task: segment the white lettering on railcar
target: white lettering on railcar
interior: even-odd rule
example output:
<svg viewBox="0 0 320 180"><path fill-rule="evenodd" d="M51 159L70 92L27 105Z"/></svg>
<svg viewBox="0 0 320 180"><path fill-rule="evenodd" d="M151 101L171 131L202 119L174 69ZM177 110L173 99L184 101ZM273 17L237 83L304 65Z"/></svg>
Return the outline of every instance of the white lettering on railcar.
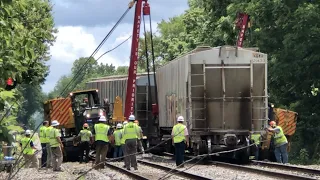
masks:
<svg viewBox="0 0 320 180"><path fill-rule="evenodd" d="M254 63L265 63L267 61L264 59L259 58L261 59L253 59L251 60L253 64Z"/></svg>

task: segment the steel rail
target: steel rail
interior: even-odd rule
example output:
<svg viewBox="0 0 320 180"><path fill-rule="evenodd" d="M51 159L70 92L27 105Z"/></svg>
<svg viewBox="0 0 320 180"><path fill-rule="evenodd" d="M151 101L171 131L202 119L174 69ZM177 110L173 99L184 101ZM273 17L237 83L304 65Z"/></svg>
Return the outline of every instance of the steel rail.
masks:
<svg viewBox="0 0 320 180"><path fill-rule="evenodd" d="M279 169L288 170L296 171L298 172L305 173L309 174L320 175L320 170L308 168L302 167L291 165L282 164L270 162L260 161L255 160L251 160L251 162L256 163L263 166L272 167Z"/></svg>
<svg viewBox="0 0 320 180"><path fill-rule="evenodd" d="M212 164L223 167L232 169L241 170L248 172L254 173L267 176L281 178L288 179L307 180L315 180L316 178L304 176L297 175L283 172L276 172L274 171L270 172L270 170L259 169L246 166L244 166L233 164L221 162L213 161L208 161Z"/></svg>
<svg viewBox="0 0 320 180"><path fill-rule="evenodd" d="M137 162L145 165L159 169L166 171L171 171L175 174L174 175L178 176L182 176L186 178L189 178L197 180L213 180L210 178L206 177L190 173L180 170L175 169L161 165L146 161L142 160L137 160Z"/></svg>
<svg viewBox="0 0 320 180"><path fill-rule="evenodd" d="M110 163L105 163L105 166L116 171L122 172L123 173L135 179L142 180L149 180L149 178L144 177L138 174L127 170L121 167L119 167Z"/></svg>

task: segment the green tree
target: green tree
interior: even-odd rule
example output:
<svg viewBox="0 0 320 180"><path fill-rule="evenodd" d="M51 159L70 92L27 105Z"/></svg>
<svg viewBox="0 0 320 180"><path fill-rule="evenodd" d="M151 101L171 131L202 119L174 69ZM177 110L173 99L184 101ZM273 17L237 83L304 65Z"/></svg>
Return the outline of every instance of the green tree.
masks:
<svg viewBox="0 0 320 180"><path fill-rule="evenodd" d="M27 86L32 85L36 89L40 89L39 85L43 83L48 73L48 68L45 63L49 58L48 50L50 45L54 42L55 38L53 34L57 31L54 27L53 18L51 14L52 8L51 4L47 1L37 0L22 0L18 1L0 1L0 66L0 92L2 96L0 99L0 114L5 117L1 123L6 125L1 127L7 129L2 132L10 132L10 127L14 128L17 124L16 119L18 112L28 114L28 117L24 117L23 122L27 122L30 116L38 107L37 97L41 95L41 91L36 93ZM9 77L11 77L17 81L20 86L18 85L16 89L10 92L4 91L5 81ZM25 98L30 106L24 105L26 104L21 105ZM32 94L35 98L32 101ZM9 115L4 114L9 111Z"/></svg>
<svg viewBox="0 0 320 180"><path fill-rule="evenodd" d="M147 72L147 67L146 63L147 59L146 56L146 48L145 39L147 36L147 52L149 64L150 72L152 72L153 65L152 60L152 54L151 37L151 33L147 31L146 36L141 37L139 41L139 49L138 66L141 71ZM155 64L155 66L158 67L161 65L163 59L161 56L161 52L160 39L158 36L154 35L153 34L152 41L153 39L154 54L155 60L154 58Z"/></svg>
<svg viewBox="0 0 320 180"><path fill-rule="evenodd" d="M49 58L48 53L49 47L55 39L53 33L55 32L53 20L51 13L52 9L51 4L46 1L36 0L22 0L18 1L13 1L10 3L1 2L0 21L1 26L0 31L0 78L3 84L8 77L12 77L19 82L30 83L34 84L43 83L48 73L48 67L44 64Z"/></svg>
<svg viewBox="0 0 320 180"><path fill-rule="evenodd" d="M58 81L55 86L53 90L54 91L49 92L48 95L48 99L56 98L61 96L62 98L61 94L67 86L71 80L72 79L71 75L63 75Z"/></svg>
<svg viewBox="0 0 320 180"><path fill-rule="evenodd" d="M44 95L44 93L42 93L41 88L38 84L38 86L34 86L26 84L23 84L20 88L19 86L19 90L24 98L24 102L25 101L21 106L18 115L18 121L24 123L24 124L28 124L28 122L33 114L38 111L41 111L43 107Z"/></svg>
<svg viewBox="0 0 320 180"><path fill-rule="evenodd" d="M187 32L193 36L198 42L202 41L210 46L231 45L235 45L238 32L234 27L234 22L236 18L236 13L243 12L249 14L253 25L246 35L246 39L244 43L244 47L251 46L256 46L263 52L267 53L269 58L269 91L272 97L272 101L278 106L283 106L291 109L299 113L298 127L294 141L296 147L293 148L291 154L295 154L295 157L299 157L300 149L304 148L312 158L317 150L320 124L319 120L320 109L319 104L320 98L318 94L314 92L319 86L319 75L318 71L319 67L318 62L320 55L318 42L320 34L318 23L320 19L319 10L320 1L273 1L251 0L247 1L233 0L224 1L220 0L199 0L189 2L195 3L198 5L191 7L183 17L189 17L189 21L185 21ZM204 20L193 14L200 14L202 9L208 14L203 16ZM311 143L298 143L298 141ZM176 49L173 53L179 53ZM201 7L198 9L194 7Z"/></svg>

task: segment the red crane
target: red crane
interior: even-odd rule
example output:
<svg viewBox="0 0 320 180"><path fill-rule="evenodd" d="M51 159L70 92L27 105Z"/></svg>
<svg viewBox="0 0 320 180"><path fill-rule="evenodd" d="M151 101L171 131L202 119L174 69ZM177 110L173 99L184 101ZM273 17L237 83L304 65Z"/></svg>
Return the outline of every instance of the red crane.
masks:
<svg viewBox="0 0 320 180"><path fill-rule="evenodd" d="M245 33L248 27L250 27L250 19L248 14L244 13L239 13L237 14L236 27L240 29L237 42L237 47L241 47L243 46L243 42L245 35Z"/></svg>
<svg viewBox="0 0 320 180"><path fill-rule="evenodd" d="M125 106L125 110L124 117L127 119L134 111L135 98L136 88L136 77L138 65L138 55L139 43L140 27L142 19L141 17L141 13L142 9L143 9L143 16L148 15L150 15L150 7L147 0L134 0L128 5L131 7L135 4L135 12L133 28L132 43L131 49L130 64L128 72L128 76ZM158 111L157 104L153 104L153 114L156 115ZM143 8L142 7L143 4Z"/></svg>

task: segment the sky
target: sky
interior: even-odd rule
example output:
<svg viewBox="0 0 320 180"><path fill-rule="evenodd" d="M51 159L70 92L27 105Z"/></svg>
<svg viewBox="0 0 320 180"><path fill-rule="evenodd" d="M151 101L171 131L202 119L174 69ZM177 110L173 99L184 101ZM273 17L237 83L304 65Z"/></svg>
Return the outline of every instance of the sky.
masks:
<svg viewBox="0 0 320 180"><path fill-rule="evenodd" d="M47 63L50 67L50 72L45 83L42 87L44 92L48 92L52 91L60 77L64 75L70 74L72 65L75 60L81 57L89 57L118 20L126 10L128 6L129 0L52 0L53 4L53 14L55 22L55 26L58 30L56 41L50 49L51 58ZM167 20L171 17L182 14L188 7L187 0L149 0L149 4L151 8L152 29L155 33L157 29L157 25L162 19ZM126 39L132 34L134 13L134 7L129 12L113 32L110 37L99 51L94 57L98 58L100 55L116 46ZM99 61L103 63L111 63L116 66L129 65L129 60L131 45L131 37L127 42L115 50L103 56ZM140 36L143 34L143 27L141 27Z"/></svg>

